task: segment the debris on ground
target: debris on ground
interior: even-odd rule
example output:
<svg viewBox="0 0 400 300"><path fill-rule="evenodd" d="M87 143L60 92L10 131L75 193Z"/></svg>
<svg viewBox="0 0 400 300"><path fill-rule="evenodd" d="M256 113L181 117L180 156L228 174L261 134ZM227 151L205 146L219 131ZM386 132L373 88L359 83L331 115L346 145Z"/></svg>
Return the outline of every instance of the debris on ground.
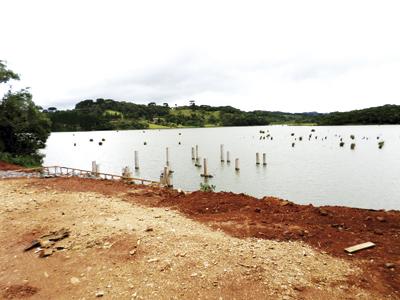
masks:
<svg viewBox="0 0 400 300"><path fill-rule="evenodd" d="M346 248L345 247L345 251L349 253L353 253L358 251L370 248L375 247L375 244L371 242L364 242L366 243L359 244Z"/></svg>
<svg viewBox="0 0 400 300"><path fill-rule="evenodd" d="M67 229L63 228L57 231L53 231L48 234L43 235L39 237L39 238L32 241L31 244L24 248L24 251L28 251L34 248L40 248L39 251L39 257L46 257L52 255L55 250L59 250L65 248L63 247L57 247L56 242L61 240L69 236L71 232Z"/></svg>

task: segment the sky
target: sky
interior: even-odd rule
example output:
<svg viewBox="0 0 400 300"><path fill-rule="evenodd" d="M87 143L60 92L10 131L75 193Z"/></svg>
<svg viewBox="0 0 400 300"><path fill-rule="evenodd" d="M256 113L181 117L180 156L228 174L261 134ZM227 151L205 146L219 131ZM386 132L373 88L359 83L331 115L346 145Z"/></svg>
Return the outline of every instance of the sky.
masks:
<svg viewBox="0 0 400 300"><path fill-rule="evenodd" d="M71 0L43 1L0 0L0 60L5 60L10 68L21 75L21 81L12 83L14 89L30 87L35 103L44 107L54 106L60 109L73 108L76 103L85 99L108 98L139 103L151 102L187 105L191 99L200 105L230 105L247 111L259 109L263 110L295 112L316 111L322 112L343 111L387 104L400 104L400 1L337 0L267 1L183 0L109 1Z"/></svg>

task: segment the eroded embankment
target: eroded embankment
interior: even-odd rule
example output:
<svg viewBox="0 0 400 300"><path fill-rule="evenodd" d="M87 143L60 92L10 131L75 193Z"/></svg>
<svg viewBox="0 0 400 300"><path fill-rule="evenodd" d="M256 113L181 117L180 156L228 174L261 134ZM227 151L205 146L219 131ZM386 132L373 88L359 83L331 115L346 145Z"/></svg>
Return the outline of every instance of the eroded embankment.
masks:
<svg viewBox="0 0 400 300"><path fill-rule="evenodd" d="M399 297L399 280L396 273L400 263L399 247L400 217L398 212L373 211L336 207L317 208L310 206L301 206L273 198L257 199L248 196L229 193L191 193L186 195L177 191L129 185L120 182L59 178L51 179L0 180L1 224L1 266L0 286L5 296L12 296L19 287L24 291L37 290L32 297L44 298L56 295L62 298L93 296L99 290L109 297L127 299L131 297L158 298L265 298L342 299L346 298L383 299ZM62 227L69 227L72 235L64 241L64 248L46 259L40 259L32 252L22 254L21 250L33 238ZM349 256L344 253L343 248L365 241L373 241L377 247ZM393 269L385 267L386 263L394 263Z"/></svg>

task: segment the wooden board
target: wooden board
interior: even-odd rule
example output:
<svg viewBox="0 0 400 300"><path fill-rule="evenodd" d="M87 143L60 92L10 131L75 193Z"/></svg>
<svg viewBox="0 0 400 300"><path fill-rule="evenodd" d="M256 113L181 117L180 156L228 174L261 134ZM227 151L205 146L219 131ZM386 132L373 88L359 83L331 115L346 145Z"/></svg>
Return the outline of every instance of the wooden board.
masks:
<svg viewBox="0 0 400 300"><path fill-rule="evenodd" d="M365 243L359 244L346 248L345 249L346 252L351 253L357 252L357 251L370 248L375 246L375 244L371 242L367 242Z"/></svg>

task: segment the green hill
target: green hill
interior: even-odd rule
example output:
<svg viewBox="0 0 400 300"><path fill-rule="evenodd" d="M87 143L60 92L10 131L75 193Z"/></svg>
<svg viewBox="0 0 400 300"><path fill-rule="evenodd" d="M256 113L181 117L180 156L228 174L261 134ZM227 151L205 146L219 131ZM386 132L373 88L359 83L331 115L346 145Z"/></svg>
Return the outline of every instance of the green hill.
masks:
<svg viewBox="0 0 400 300"><path fill-rule="evenodd" d="M223 106L195 105L175 107L171 108L168 104L158 105L153 101L147 105L101 98L96 100L85 100L77 103L74 109L68 110L59 110L52 108L44 111L52 121L52 131L74 131L132 129L153 129L187 127L241 126L267 125L272 124L305 125L335 125L358 124L400 124L400 105L389 105L345 112L336 112L325 114L315 112L301 113L292 113L272 111L263 111L259 110L246 112L230 106Z"/></svg>

